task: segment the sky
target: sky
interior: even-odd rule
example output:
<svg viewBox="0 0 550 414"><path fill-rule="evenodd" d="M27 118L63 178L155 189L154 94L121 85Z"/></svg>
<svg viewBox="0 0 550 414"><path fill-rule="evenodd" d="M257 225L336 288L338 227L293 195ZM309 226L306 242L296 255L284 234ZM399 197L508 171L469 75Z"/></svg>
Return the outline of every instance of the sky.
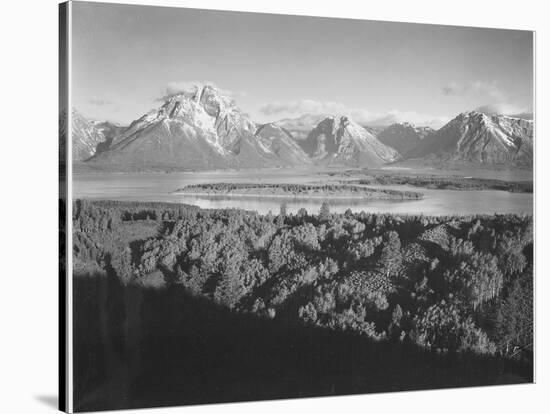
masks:
<svg viewBox="0 0 550 414"><path fill-rule="evenodd" d="M194 9L73 2L72 95L74 107L88 117L126 124L161 104L160 98L192 82L212 83L232 96L238 106L256 122L267 122L309 114L344 114L361 123L379 124L408 121L418 125L440 126L461 112L472 110L513 115L533 112L533 34L528 31L396 23L359 20L200 10Z"/></svg>

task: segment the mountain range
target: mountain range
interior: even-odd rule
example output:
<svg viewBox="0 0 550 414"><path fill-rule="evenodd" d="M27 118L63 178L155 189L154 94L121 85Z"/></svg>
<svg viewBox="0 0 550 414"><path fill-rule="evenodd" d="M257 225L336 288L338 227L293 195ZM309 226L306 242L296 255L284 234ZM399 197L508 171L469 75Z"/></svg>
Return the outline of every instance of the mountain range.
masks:
<svg viewBox="0 0 550 414"><path fill-rule="evenodd" d="M363 127L346 115L304 115L300 117L266 124L255 124L236 104L233 99L212 85L197 84L187 90L165 97L159 107L145 114L125 127L111 123L88 120L76 110L72 110L72 134L73 160L99 169L112 170L173 170L278 167L317 165L346 166L374 168L399 161L416 162L471 164L487 167L496 166L513 166L532 167L533 155L533 121L497 115L490 116L477 112L467 112L460 114L437 131L427 127L417 127L408 123L395 123L383 128ZM64 123L65 114L60 115L60 128Z"/></svg>
<svg viewBox="0 0 550 414"><path fill-rule="evenodd" d="M511 166L532 167L533 161L533 121L498 115L489 116L479 112L472 111L460 114L437 131L429 135L404 155L406 159L420 159L445 163L468 163L487 166L495 166L504 165Z"/></svg>

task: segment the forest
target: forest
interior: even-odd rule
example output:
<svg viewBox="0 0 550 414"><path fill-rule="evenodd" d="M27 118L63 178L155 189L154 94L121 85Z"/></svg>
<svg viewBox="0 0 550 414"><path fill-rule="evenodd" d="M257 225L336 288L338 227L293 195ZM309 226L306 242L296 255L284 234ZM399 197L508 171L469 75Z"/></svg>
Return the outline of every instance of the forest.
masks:
<svg viewBox="0 0 550 414"><path fill-rule="evenodd" d="M175 192L188 193L201 193L211 195L251 195L305 197L319 196L326 197L330 196L337 197L384 199L394 199L398 200L413 199L423 199L423 194L419 192L387 189L371 188L359 185L343 184L300 184L278 183L206 183L188 185L177 190Z"/></svg>
<svg viewBox="0 0 550 414"><path fill-rule="evenodd" d="M433 189L460 190L478 191L483 190L493 190L506 191L514 193L533 193L533 181L507 181L495 179L458 177L449 176L445 177L432 175L419 175L415 176L405 175L392 175L376 174L376 175L354 180L341 181L349 184L372 185L408 185L418 187Z"/></svg>
<svg viewBox="0 0 550 414"><path fill-rule="evenodd" d="M101 409L110 397L92 393L104 377L119 377L119 384L133 383L130 388L111 387L111 393L140 394L135 404L191 403L338 394L533 381L533 216L503 215L463 216L407 216L360 213L333 214L326 202L315 216L303 209L292 215L282 203L280 213L263 215L239 210L206 210L182 204L75 200L73 206L73 262L75 286L75 339L79 344L75 371L85 373L75 387L85 409ZM122 354L127 368L113 371ZM137 373L127 358L141 361Z"/></svg>

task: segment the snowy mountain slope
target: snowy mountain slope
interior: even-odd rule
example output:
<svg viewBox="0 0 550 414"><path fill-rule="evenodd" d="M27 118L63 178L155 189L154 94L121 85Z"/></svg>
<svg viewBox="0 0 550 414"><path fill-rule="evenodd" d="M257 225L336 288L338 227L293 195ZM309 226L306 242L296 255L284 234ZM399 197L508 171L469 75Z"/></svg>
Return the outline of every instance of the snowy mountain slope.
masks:
<svg viewBox="0 0 550 414"><path fill-rule="evenodd" d="M296 141L292 134L288 131L273 123L272 123L259 126L255 134L259 139L263 146L264 146L276 154L281 159L286 161L291 165L300 166L310 164L311 160L308 156Z"/></svg>
<svg viewBox="0 0 550 414"><path fill-rule="evenodd" d="M475 164L490 165L507 165L532 166L533 158L533 121L499 115L490 116L474 111L460 114L440 129L428 137L406 154L406 158L427 158L440 161L466 162Z"/></svg>
<svg viewBox="0 0 550 414"><path fill-rule="evenodd" d="M331 116L324 119L310 132L305 140L300 143L305 152L315 161L326 164L339 164L366 167L377 167L389 162L397 160L399 156L395 150L382 143L365 129L345 116Z"/></svg>
<svg viewBox="0 0 550 414"><path fill-rule="evenodd" d="M101 122L88 119L75 109L73 109L71 115L72 126L71 130L72 134L72 153L73 161L85 161L97 153L107 148L114 137L125 128L111 122L103 121ZM67 112L64 110L60 112L59 121L60 156L64 157L67 132Z"/></svg>
<svg viewBox="0 0 550 414"><path fill-rule="evenodd" d="M74 161L83 161L91 157L96 153L98 145L106 141L106 137L104 131L98 127L96 123L87 119L77 111L73 109L72 114L72 153Z"/></svg>
<svg viewBox="0 0 550 414"><path fill-rule="evenodd" d="M230 97L223 95L215 86L198 84L188 90L168 97L158 109L153 110L131 123L129 127L115 138L109 149L92 158L90 162L108 167L115 166L125 169L170 168L195 169L280 166L289 163L280 157L274 150L264 144L255 136L256 126L236 105Z"/></svg>

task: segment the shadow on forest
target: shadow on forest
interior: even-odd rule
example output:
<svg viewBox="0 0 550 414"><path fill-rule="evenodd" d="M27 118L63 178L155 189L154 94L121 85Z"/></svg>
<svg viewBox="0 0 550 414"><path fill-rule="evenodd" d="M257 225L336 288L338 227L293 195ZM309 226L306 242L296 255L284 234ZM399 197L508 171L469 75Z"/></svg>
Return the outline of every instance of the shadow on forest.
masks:
<svg viewBox="0 0 550 414"><path fill-rule="evenodd" d="M207 300L190 296L184 289L176 286L159 290L121 285L115 274L74 276L74 367L75 411L83 411L284 398L305 397L496 384L513 378L515 382L532 382L532 367L521 366L515 362L494 357L483 357L467 354L438 355L407 344L373 341L355 334L289 323L288 319L264 319L251 315L234 313Z"/></svg>

